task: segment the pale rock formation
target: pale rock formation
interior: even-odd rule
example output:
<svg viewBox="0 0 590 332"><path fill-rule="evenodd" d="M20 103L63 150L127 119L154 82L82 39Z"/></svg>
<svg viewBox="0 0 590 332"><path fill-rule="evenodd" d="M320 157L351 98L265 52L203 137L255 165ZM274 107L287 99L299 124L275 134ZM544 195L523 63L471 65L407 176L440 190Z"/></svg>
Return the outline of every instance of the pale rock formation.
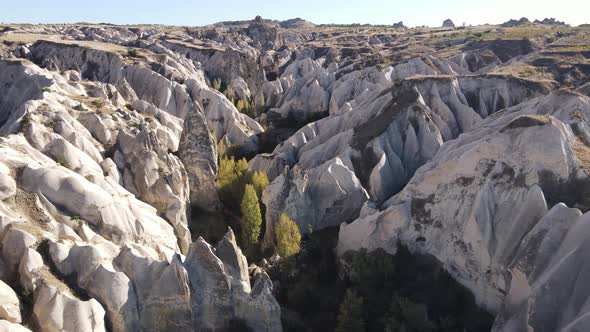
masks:
<svg viewBox="0 0 590 332"><path fill-rule="evenodd" d="M256 121L242 114L220 93L208 86L203 67L184 52L180 54L166 47L168 43L157 38L159 30L149 31L143 28L95 27L60 28L16 54L27 59L0 60L0 170L0 277L28 293L34 302L22 312L28 315L24 323L42 331L136 331L223 330L238 319L254 331L281 331L280 307L272 295L272 284L267 276L259 276L251 286L245 257L237 245L231 229L215 249L202 239L191 245L187 214L190 204L213 209L218 203L215 185L217 170L216 142L222 141L250 152L257 151L257 136L264 130ZM250 99L257 93L258 79L257 50L248 45L253 40L246 38L237 41L227 40L228 53L220 54L205 65L219 65L222 71L245 64L247 68L231 73L234 91L241 97ZM18 299L8 285L3 291L0 330L27 330L10 322L21 322ZM276 56L278 64L290 55L289 51ZM54 38L54 33L64 33L64 39ZM230 64L237 57L246 62ZM239 71L255 74L239 76ZM135 45L134 52L125 47Z"/></svg>
<svg viewBox="0 0 590 332"><path fill-rule="evenodd" d="M223 140L227 141L229 145L239 147L246 152L256 151L257 147L257 138L256 134L263 132L263 128L256 121L245 115L238 112L234 105L219 92L214 90L206 89L199 89L198 96L204 107L209 129L213 134L218 142Z"/></svg>
<svg viewBox="0 0 590 332"><path fill-rule="evenodd" d="M556 85L550 81L531 81L495 73L538 60L545 41L449 39L450 47L424 42L412 32L368 34L362 29L345 34L278 29L283 25L310 26L305 22L270 22L257 19L246 30L221 24L214 29L67 25L23 25L2 33L2 38L25 32L43 40L23 46L0 45L0 58L19 57L0 61L0 244L0 278L31 293L34 303L23 323L45 331L146 331L223 330L237 323L256 331L280 331L280 307L272 295L272 283L261 267L249 266L231 231L214 247L201 239L191 244L187 211L191 206L216 209L217 142L239 147L246 153L256 153L263 123L281 139L292 134L271 153L255 156L249 169L265 171L273 181L261 197L267 206L265 245L272 245L274 223L282 212L296 220L302 233L357 220L341 227L338 250L383 248L394 253L399 241L415 252L434 255L451 274L474 293L478 303L497 315L493 331L588 331L585 278L588 210L589 101L580 94L561 92L546 96ZM239 97L257 105L257 121L244 115L222 94L209 87L212 79L219 79ZM28 331L23 326L0 319L0 331ZM576 86L586 82L583 71L562 76L576 78ZM554 68L541 74L559 80ZM260 266L277 265L279 258L274 257ZM577 91L589 95L586 85Z"/></svg>
<svg viewBox="0 0 590 332"><path fill-rule="evenodd" d="M338 225L344 221L350 221L356 218L360 207L369 197L351 169L352 165L346 165L339 157L326 162L317 168L306 170L297 167L282 174L269 185L262 195L262 200L267 208L266 218L266 230L264 240L265 245L270 247L274 242L274 226L283 212L297 223L301 232L307 232L308 228L317 229Z"/></svg>
<svg viewBox="0 0 590 332"><path fill-rule="evenodd" d="M34 316L37 323L42 331L54 332L63 331L84 331L99 332L106 331L104 321L105 311L95 299L91 299L88 301L81 301L62 291L55 287L42 284L36 290L35 295Z"/></svg>
<svg viewBox="0 0 590 332"><path fill-rule="evenodd" d="M363 80L366 87L356 94L354 89L347 91L345 80L337 88L333 98L335 111L327 118L308 124L278 146L272 154L256 156L249 164L250 169L264 171L273 182L262 196L267 209L265 244L269 245L273 238L273 226L282 212L286 213L296 220L301 219L300 230L307 230L309 223L315 230L357 218L364 201L369 199L380 204L401 190L418 168L435 156L443 143L477 127L483 118L507 106L512 106L549 90L543 85L515 80L502 83L496 77L412 77L384 90L375 90L370 87L388 86L390 80L382 73L368 72L375 78ZM347 168L347 183L356 185L342 188L342 175L333 181L319 180L332 161L337 159ZM341 202L347 208L341 209L337 203L343 193L348 193L347 199ZM293 170L281 176L284 165L291 166ZM357 96L354 100L339 105L340 101ZM348 105L354 110L341 111ZM363 191L364 195L351 195ZM337 211L333 216L328 210Z"/></svg>
<svg viewBox="0 0 590 332"><path fill-rule="evenodd" d="M19 324L9 322L5 320L0 320L0 332L31 332L30 330L26 328Z"/></svg>
<svg viewBox="0 0 590 332"><path fill-rule="evenodd" d="M123 170L123 182L126 187L139 198L157 209L174 228L182 251L186 252L191 239L187 225L186 212L189 196L189 190L187 174L182 163L178 157L168 152L158 139L156 132L145 128L135 136L120 131L117 140L119 148L114 154L120 153L122 157L117 160L124 160L124 164L118 164L119 168Z"/></svg>
<svg viewBox="0 0 590 332"><path fill-rule="evenodd" d="M111 264L118 251L118 247L104 240L94 244L78 244L62 240L61 242L49 242L49 252L54 263L61 274L68 276L75 273L77 286L83 289L93 298L99 301L105 310L110 328L115 331L126 331L139 329L140 324L137 306L137 296L133 289L133 285L125 273L115 270Z"/></svg>
<svg viewBox="0 0 590 332"><path fill-rule="evenodd" d="M8 198L13 196L16 192L16 184L14 180L7 174L3 173L0 173L0 200L4 200Z"/></svg>
<svg viewBox="0 0 590 332"><path fill-rule="evenodd" d="M174 40L167 40L161 44L167 48L192 60L201 64L203 69L211 80L217 78L227 85L231 84L234 79L243 78L253 93L257 93L256 87L261 83L260 74L260 67L257 61L261 51L249 45L246 41L224 39L221 44L217 42L209 47L204 47L187 43L178 42Z"/></svg>
<svg viewBox="0 0 590 332"><path fill-rule="evenodd" d="M229 276L232 287L237 290L241 290L247 293L251 292L248 269L246 257L242 254L241 250L238 246L233 232L230 228L222 240L216 245L216 255L223 261L226 272Z"/></svg>
<svg viewBox="0 0 590 332"><path fill-rule="evenodd" d="M265 50L279 48L282 44L282 37L280 33L278 28L265 23L258 15L250 24L247 28L247 34L251 37L255 44L256 48Z"/></svg>
<svg viewBox="0 0 590 332"><path fill-rule="evenodd" d="M590 205L584 193L564 195L564 185L587 183L585 151L589 148L581 139L587 131L585 125L590 117L590 100L578 94L560 91L519 105L490 116L475 129L444 145L433 159L420 168L404 189L385 203L381 211L366 215L349 225L341 224L338 247L339 253L364 247L370 250L381 248L393 253L399 241L414 251L433 255L442 262L452 276L471 290L479 304L494 313L499 312L504 296L510 289L510 276L506 274L507 267L516 260L519 247L527 248L526 236L534 236L536 229L544 227L540 221L547 211L547 205L551 206L561 201L587 209Z"/></svg>
<svg viewBox="0 0 590 332"><path fill-rule="evenodd" d="M180 140L178 155L185 166L187 173L190 186L190 201L195 205L205 209L216 209L220 204L216 189L215 179L218 171L217 158L217 151L215 145L215 140L209 131L206 120L202 112L197 108L189 113L185 119L183 133Z"/></svg>
<svg viewBox="0 0 590 332"><path fill-rule="evenodd" d="M116 242L130 240L135 240L153 245L160 244L173 249L178 248L172 227L164 220L156 216L154 208L137 200L132 196L119 195L115 200L112 192L105 188L89 181L79 175L60 166L56 166L45 168L34 168L34 166L27 166L23 174L23 185L25 190L36 193L48 200L51 204L61 206L71 213L81 217L98 229L103 231L106 236ZM136 223L137 219L142 220L141 226Z"/></svg>
<svg viewBox="0 0 590 332"><path fill-rule="evenodd" d="M503 306L494 323L493 331L518 331L530 329L537 331L559 331L584 330L589 327L589 321L584 318L587 314L584 297L585 292L584 287L579 281L584 274L587 259L582 253L586 247L588 214L582 215L579 209L569 208L562 203L554 206L530 231L523 239L508 269L511 281L509 290L504 300Z"/></svg>
<svg viewBox="0 0 590 332"><path fill-rule="evenodd" d="M40 278L38 271L43 268L44 264L43 260L40 254L34 249L28 248L26 252L21 259L19 267L19 281L22 287L27 290L31 292L35 290L37 282Z"/></svg>
<svg viewBox="0 0 590 332"><path fill-rule="evenodd" d="M232 319L240 319L256 331L280 331L280 308L272 296L272 283L251 292L246 259L237 246L231 229L215 250L201 238L192 244L185 262L176 254L163 259L161 251L138 245L126 245L120 249L104 239L93 240L92 243L78 244L69 241L49 242L49 252L60 273L66 276L76 273L76 284L104 306L107 320L114 331L125 331L137 329L149 331L173 331L179 329L190 329L199 330L203 328L220 329L226 328Z"/></svg>
<svg viewBox="0 0 590 332"><path fill-rule="evenodd" d="M8 321L14 323L21 323L20 302L15 292L7 284L0 280L0 319Z"/></svg>
<svg viewBox="0 0 590 332"><path fill-rule="evenodd" d="M251 92L247 84L242 77L234 79L229 86L232 90L237 100L250 100L251 98Z"/></svg>
<svg viewBox="0 0 590 332"><path fill-rule="evenodd" d="M190 294L188 286L188 275L182 265L180 256L174 255L170 261L162 261L155 252L151 253L143 248L123 247L114 262L115 266L129 277L137 298L141 329L145 331L159 331L190 330L191 326L191 313L189 303Z"/></svg>
<svg viewBox="0 0 590 332"><path fill-rule="evenodd" d="M237 319L242 321L251 328L257 331L282 331L280 320L280 308L272 296L272 284L269 280L262 283L256 282L250 291L247 262L235 242L235 238L231 230L217 246L220 251L220 257L215 256L214 249L201 238L194 242L184 264L188 273L191 292L191 301L194 330L228 327L231 321Z"/></svg>
<svg viewBox="0 0 590 332"><path fill-rule="evenodd" d="M30 247L32 247L38 241L35 237L26 231L19 229L13 225L9 225L2 231L2 258L6 265L9 274L13 275L17 272L22 257Z"/></svg>
<svg viewBox="0 0 590 332"><path fill-rule="evenodd" d="M276 108L269 111L269 116L278 116L283 119L289 116L301 121L319 114L326 113L329 109L330 95L329 91L331 85L335 79L334 69L330 70L323 68L321 60L313 60L309 57L305 57L290 64L285 70L281 77L281 83L284 91L283 96L279 104L275 105Z"/></svg>
<svg viewBox="0 0 590 332"><path fill-rule="evenodd" d="M231 302L231 285L224 272L224 267L223 263L214 253L214 249L201 238L199 238L192 244L184 264L188 273L191 277L190 282L191 303L193 327L194 330L202 330L213 329L217 326L227 326L230 320L233 316Z"/></svg>

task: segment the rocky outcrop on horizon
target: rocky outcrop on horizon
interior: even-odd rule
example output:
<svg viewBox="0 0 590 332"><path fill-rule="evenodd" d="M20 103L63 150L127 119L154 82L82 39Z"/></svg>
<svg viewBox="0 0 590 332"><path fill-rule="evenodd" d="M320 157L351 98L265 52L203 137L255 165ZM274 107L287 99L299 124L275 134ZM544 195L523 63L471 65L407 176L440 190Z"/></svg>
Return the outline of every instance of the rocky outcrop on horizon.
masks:
<svg viewBox="0 0 590 332"><path fill-rule="evenodd" d="M453 27L454 29L455 25L454 22L450 19L445 19L447 20L443 21L442 27Z"/></svg>
<svg viewBox="0 0 590 332"><path fill-rule="evenodd" d="M516 20L517 19L512 19L501 24L502 27L514 27L523 25L531 23L529 19L525 17L520 18L522 19Z"/></svg>
<svg viewBox="0 0 590 332"><path fill-rule="evenodd" d="M391 25L393 26L391 27L400 29L404 29L408 28L403 24L403 21L398 22Z"/></svg>

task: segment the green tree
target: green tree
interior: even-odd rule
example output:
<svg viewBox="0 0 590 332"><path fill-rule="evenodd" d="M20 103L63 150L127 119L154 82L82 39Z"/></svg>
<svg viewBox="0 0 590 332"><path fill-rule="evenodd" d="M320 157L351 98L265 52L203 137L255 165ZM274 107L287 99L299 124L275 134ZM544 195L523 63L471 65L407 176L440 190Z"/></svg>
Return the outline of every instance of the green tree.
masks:
<svg viewBox="0 0 590 332"><path fill-rule="evenodd" d="M233 105L234 103L234 99L235 95L233 89L230 87L229 87L225 90L224 94L228 100L230 100Z"/></svg>
<svg viewBox="0 0 590 332"><path fill-rule="evenodd" d="M224 193L228 193L232 190L230 188L232 183L236 181L235 162L234 158L232 156L231 158L221 157L219 161L218 169L217 182L217 186L220 192Z"/></svg>
<svg viewBox="0 0 590 332"><path fill-rule="evenodd" d="M407 298L394 296L390 311L385 319L385 332L396 332L400 331L411 332L431 332L436 330L436 327L429 319L426 305L421 303L417 303Z"/></svg>
<svg viewBox="0 0 590 332"><path fill-rule="evenodd" d="M217 180L217 185L220 196L224 204L225 204L231 208L237 210L242 199L245 185L250 182L250 173L248 169L247 161L243 158L237 161L233 157L229 157L222 156L219 161Z"/></svg>
<svg viewBox="0 0 590 332"><path fill-rule="evenodd" d="M243 198L241 203L242 225L241 236L242 234L242 244L248 247L257 243L261 231L262 219L260 208L257 195L253 185L247 184L245 187Z"/></svg>
<svg viewBox="0 0 590 332"><path fill-rule="evenodd" d="M257 193L258 197L261 197L262 193L268 185L269 184L269 180L266 174L260 171L256 171L252 176L252 184Z"/></svg>
<svg viewBox="0 0 590 332"><path fill-rule="evenodd" d="M258 98L256 104L257 114L259 115L263 113L265 113L265 98L263 94L261 94Z"/></svg>
<svg viewBox="0 0 590 332"><path fill-rule="evenodd" d="M242 113L252 118L256 117L255 107L246 99L240 99L237 103L237 109Z"/></svg>
<svg viewBox="0 0 590 332"><path fill-rule="evenodd" d="M343 258L348 262L348 277L352 287L365 299L365 312L367 316L367 327L371 330L383 330L382 324L376 318L386 316L388 309L391 305L391 293L399 286L396 282L396 266L392 257L382 250L378 250L368 253L366 249L360 249L362 250L346 253Z"/></svg>
<svg viewBox="0 0 590 332"><path fill-rule="evenodd" d="M217 78L213 80L212 84L214 89L220 92L221 92L221 88L222 84L221 80L218 78Z"/></svg>
<svg viewBox="0 0 590 332"><path fill-rule="evenodd" d="M279 256L284 257L289 257L299 252L300 251L301 235L298 225L294 221L284 214L282 214L279 219L279 221L275 227L276 245L275 251Z"/></svg>
<svg viewBox="0 0 590 332"><path fill-rule="evenodd" d="M355 294L351 289L348 289L345 294L342 303L340 304L339 313L337 320L336 332L365 332L365 323L363 317L363 299Z"/></svg>

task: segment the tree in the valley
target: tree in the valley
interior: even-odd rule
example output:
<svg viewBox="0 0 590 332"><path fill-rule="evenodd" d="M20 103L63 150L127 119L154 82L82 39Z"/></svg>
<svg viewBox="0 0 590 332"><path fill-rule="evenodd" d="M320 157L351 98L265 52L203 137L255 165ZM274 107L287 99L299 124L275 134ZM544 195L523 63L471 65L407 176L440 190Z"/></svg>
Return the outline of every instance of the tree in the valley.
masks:
<svg viewBox="0 0 590 332"><path fill-rule="evenodd" d="M358 296L349 288L345 293L342 303L340 304L339 313L337 320L336 332L365 332L365 324L363 316L363 298Z"/></svg>
<svg viewBox="0 0 590 332"><path fill-rule="evenodd" d="M242 224L242 228L241 232L242 238L242 245L248 247L257 243L261 231L262 219L258 198L253 185L247 184L245 187L243 197L241 204Z"/></svg>
<svg viewBox="0 0 590 332"><path fill-rule="evenodd" d="M275 252L282 257L288 257L300 252L301 234L298 225L291 219L287 215L283 214L279 217L279 222L275 225L276 247Z"/></svg>

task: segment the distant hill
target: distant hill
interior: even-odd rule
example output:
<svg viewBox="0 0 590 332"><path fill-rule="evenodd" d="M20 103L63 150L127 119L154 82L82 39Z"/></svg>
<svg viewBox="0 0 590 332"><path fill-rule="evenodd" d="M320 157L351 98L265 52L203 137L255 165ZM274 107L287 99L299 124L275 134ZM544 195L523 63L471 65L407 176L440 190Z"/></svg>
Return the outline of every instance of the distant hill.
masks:
<svg viewBox="0 0 590 332"><path fill-rule="evenodd" d="M279 25L283 28L311 28L316 26L316 24L300 18L293 18L295 19L291 19L279 22Z"/></svg>
<svg viewBox="0 0 590 332"><path fill-rule="evenodd" d="M289 29L290 28L309 28L317 26L313 23L298 17L296 18L290 19L282 21L278 20L264 19L264 22L268 24L277 25L283 28ZM218 25L231 26L236 26L247 25L253 22L253 20L241 20L239 21L225 21L219 22L213 25L220 26Z"/></svg>
<svg viewBox="0 0 590 332"><path fill-rule="evenodd" d="M503 27L514 27L529 24L531 23L531 21L525 17L524 17L519 20L512 19L500 25ZM532 23L538 24L547 25L558 25L565 26L566 24L565 22L556 20L555 18L546 18L542 20L536 20Z"/></svg>
<svg viewBox="0 0 590 332"><path fill-rule="evenodd" d="M525 17L522 17L520 20L512 19L500 25L503 27L512 27L519 26L531 23L529 19Z"/></svg>

